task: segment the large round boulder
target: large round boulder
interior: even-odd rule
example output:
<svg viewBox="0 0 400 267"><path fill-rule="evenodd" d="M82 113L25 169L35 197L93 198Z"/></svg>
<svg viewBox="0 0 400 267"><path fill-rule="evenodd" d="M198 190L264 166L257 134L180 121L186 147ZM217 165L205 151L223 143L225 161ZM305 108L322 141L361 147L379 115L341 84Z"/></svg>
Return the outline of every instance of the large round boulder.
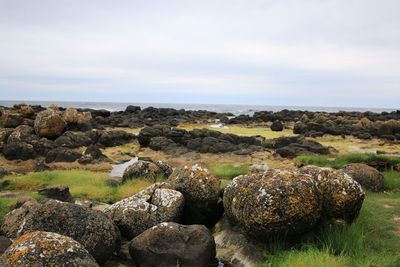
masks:
<svg viewBox="0 0 400 267"><path fill-rule="evenodd" d="M214 239L208 229L202 225L182 225L171 222L164 222L153 227L147 230L132 240L129 245L129 252L134 262L139 266L147 267L156 266L162 267L179 266L202 267L215 265L216 248Z"/></svg>
<svg viewBox="0 0 400 267"><path fill-rule="evenodd" d="M156 182L160 178L167 178L171 173L171 168L167 164L162 162L158 163L155 163L151 161L139 160L138 161L127 167L124 172L122 182L126 182L126 181L137 178L146 178L154 182Z"/></svg>
<svg viewBox="0 0 400 267"><path fill-rule="evenodd" d="M37 232L27 233L14 241L0 258L0 265L4 267L26 267L30 266L34 267L47 266L60 266L83 267L97 267L99 266L94 259L89 253L81 244L69 237L50 232L36 231Z"/></svg>
<svg viewBox="0 0 400 267"><path fill-rule="evenodd" d="M185 199L185 208L183 221L187 224L203 224L210 226L216 223L222 214L223 210L222 205L219 201L220 189L220 180L213 175L208 169L203 168L196 164L196 165L183 166L183 167L175 169L173 173L169 177L168 181L173 187L184 195Z"/></svg>
<svg viewBox="0 0 400 267"><path fill-rule="evenodd" d="M290 171L273 170L269 170L263 173L255 173L238 176L225 189L223 199L225 209L225 213L233 224L237 224L241 228L248 234L256 238L268 238L272 235L280 234L289 236L301 234L309 230L318 223L321 215L321 200L320 193L312 177L308 175Z"/></svg>
<svg viewBox="0 0 400 267"><path fill-rule="evenodd" d="M272 131L283 131L284 127L284 125L279 121L277 120L273 122L270 127Z"/></svg>
<svg viewBox="0 0 400 267"><path fill-rule="evenodd" d="M384 178L382 174L376 169L365 164L357 163L352 163L354 164L349 164L342 167L342 170L349 175L363 186L368 189L375 192L381 192L385 190L384 182Z"/></svg>
<svg viewBox="0 0 400 267"><path fill-rule="evenodd" d="M300 168L299 172L310 175L313 177L321 193L323 206L323 216L327 219L341 219L351 223L358 215L364 199L364 193L360 185L348 175L342 171L329 168L324 168L313 166L307 166Z"/></svg>
<svg viewBox="0 0 400 267"><path fill-rule="evenodd" d="M38 113L35 120L34 125L35 130L37 134L41 137L45 137L47 138L54 139L60 136L63 132L67 125L66 121L63 118L61 113L57 109L53 108L50 108Z"/></svg>
<svg viewBox="0 0 400 267"><path fill-rule="evenodd" d="M2 232L9 238L17 238L27 233L35 231L43 231L54 232L63 235L68 236L81 243L99 263L103 263L113 255L113 253L119 250L120 242L120 233L118 229L111 219L102 212L89 209L79 205L55 200L48 200L43 203L26 202L21 207L10 212L4 217L4 221L1 227Z"/></svg>
<svg viewBox="0 0 400 267"><path fill-rule="evenodd" d="M167 183L157 183L130 197L117 202L105 209L104 212L111 218L112 218L119 228L123 236L130 238L132 238L138 235L147 229L159 223L170 221L179 222L181 218L182 212L184 205L184 198L181 193L175 190Z"/></svg>

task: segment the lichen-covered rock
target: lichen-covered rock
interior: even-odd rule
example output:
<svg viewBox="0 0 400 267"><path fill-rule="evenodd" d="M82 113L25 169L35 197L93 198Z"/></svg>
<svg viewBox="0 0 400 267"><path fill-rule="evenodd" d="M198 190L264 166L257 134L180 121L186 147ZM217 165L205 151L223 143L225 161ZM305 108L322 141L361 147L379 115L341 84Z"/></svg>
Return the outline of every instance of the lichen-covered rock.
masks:
<svg viewBox="0 0 400 267"><path fill-rule="evenodd" d="M48 109L38 113L35 120L34 125L35 130L37 134L41 137L45 137L47 138L54 139L60 136L63 132L67 125L66 121L63 118L61 113L55 108L49 108Z"/></svg>
<svg viewBox="0 0 400 267"><path fill-rule="evenodd" d="M23 122L23 115L17 112L10 110L9 111L5 111L1 114L0 119L0 127L9 128L7 127L13 128L17 127L19 125Z"/></svg>
<svg viewBox="0 0 400 267"><path fill-rule="evenodd" d="M37 200L32 197L28 196L22 196L18 198L15 202L15 203L12 204L10 208L11 208L11 210L20 208L22 205L29 201L37 202Z"/></svg>
<svg viewBox="0 0 400 267"><path fill-rule="evenodd" d="M165 222L152 227L133 239L129 245L129 251L133 260L138 266L149 267L155 266L162 267L182 266L199 267L215 266L215 261L216 251L214 239L208 229L202 225L182 225L171 222Z"/></svg>
<svg viewBox="0 0 400 267"><path fill-rule="evenodd" d="M342 167L342 170L363 186L368 189L375 192L381 192L385 190L384 182L384 178L382 174L376 169L365 164L357 163L352 163L354 164L349 164Z"/></svg>
<svg viewBox="0 0 400 267"><path fill-rule="evenodd" d="M4 221L1 227L2 232L9 238L18 238L24 234L36 231L48 231L68 236L81 243L99 263L104 262L111 257L113 253L119 250L120 242L120 234L118 229L111 219L102 212L89 209L75 204L53 200L48 200L43 203L26 202L21 207L10 212L4 217Z"/></svg>
<svg viewBox="0 0 400 267"><path fill-rule="evenodd" d="M67 108L64 112L63 117L65 121L69 124L71 123L74 124L85 123L91 120L92 118L92 116L90 112L79 112L74 108Z"/></svg>
<svg viewBox="0 0 400 267"><path fill-rule="evenodd" d="M173 187L184 195L185 199L184 222L186 224L202 224L210 226L216 223L222 214L223 210L221 205L219 207L220 180L210 173L208 169L203 168L198 165L191 165L175 169L175 170L169 177L168 181Z"/></svg>
<svg viewBox="0 0 400 267"><path fill-rule="evenodd" d="M248 234L256 238L267 238L275 234L286 234L289 236L301 234L309 230L318 223L321 215L321 200L319 191L315 184L314 179L309 175L299 173L290 171L268 170L267 172L242 175L234 178L233 182L225 188L223 199L226 214L231 222L238 224Z"/></svg>
<svg viewBox="0 0 400 267"><path fill-rule="evenodd" d="M307 166L300 168L299 172L310 175L314 178L321 193L323 206L323 216L328 219L341 219L351 223L358 215L364 199L364 193L360 185L348 175L342 171L329 168L322 168L314 166Z"/></svg>
<svg viewBox="0 0 400 267"><path fill-rule="evenodd" d="M147 229L159 223L170 221L178 222L180 221L184 205L184 197L180 192L176 191L167 183L157 183L130 197L117 202L105 209L104 212L112 218L119 228L123 236L130 238L132 238L138 235Z"/></svg>
<svg viewBox="0 0 400 267"><path fill-rule="evenodd" d="M167 167L167 165L160 163L158 164L151 161L139 160L138 161L134 163L125 169L123 176L122 182L125 182L132 179L137 178L146 178L154 182L159 178L166 178L169 176L171 169Z"/></svg>
<svg viewBox="0 0 400 267"><path fill-rule="evenodd" d="M82 154L76 151L62 147L58 147L49 151L46 155L45 161L46 163L57 162L73 162L77 160L82 157Z"/></svg>
<svg viewBox="0 0 400 267"><path fill-rule="evenodd" d="M8 248L0 258L0 265L4 267L33 267L56 266L87 267L97 267L99 266L94 259L81 244L69 237L50 232L36 231L37 232L28 233L15 240Z"/></svg>

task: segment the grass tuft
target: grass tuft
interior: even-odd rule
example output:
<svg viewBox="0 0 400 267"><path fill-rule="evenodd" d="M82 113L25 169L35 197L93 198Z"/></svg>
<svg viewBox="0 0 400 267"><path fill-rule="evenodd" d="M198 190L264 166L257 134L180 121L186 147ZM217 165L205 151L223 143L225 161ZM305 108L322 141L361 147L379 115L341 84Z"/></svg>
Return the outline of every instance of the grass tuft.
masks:
<svg viewBox="0 0 400 267"><path fill-rule="evenodd" d="M208 165L207 167L217 178L222 179L228 179L230 180L240 175L248 173L249 169L250 169L249 165L244 164L242 165Z"/></svg>

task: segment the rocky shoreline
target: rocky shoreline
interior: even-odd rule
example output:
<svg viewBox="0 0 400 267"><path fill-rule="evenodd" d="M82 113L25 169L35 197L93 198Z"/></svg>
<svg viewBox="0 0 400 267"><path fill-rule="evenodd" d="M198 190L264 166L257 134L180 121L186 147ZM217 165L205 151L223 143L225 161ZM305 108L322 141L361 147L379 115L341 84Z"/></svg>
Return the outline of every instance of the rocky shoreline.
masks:
<svg viewBox="0 0 400 267"><path fill-rule="evenodd" d="M39 200L29 197L21 197L5 217L0 229L1 266L144 266L253 266L267 260L263 254L263 247L268 240L280 237L297 242L314 233L320 226L328 224L352 224L358 216L365 196L361 185L374 192L381 192L385 189L382 173L364 164L347 165L338 170L313 166L293 167L289 169L249 169L248 173L235 177L226 187L221 187L221 181L208 168L192 163L174 166L151 158L140 158L126 169L121 179L110 179L103 182L110 187L118 187L136 179L145 179L152 184L140 192L112 203L102 203L72 198L67 185L53 185L37 191L44 199ZM220 155L228 157L257 157L266 153L281 162L302 155L328 155L336 150L332 147L324 146L313 138L325 135L352 135L364 140L374 137L395 142L400 139L400 111L389 113L354 112L318 113L297 111L257 112L252 116L237 116L214 112L148 108L129 106L122 112L70 108L65 109L52 105L47 108L21 104L0 109L0 155L6 163L23 163L30 160L35 161L37 172L49 170L52 163L76 163L80 166L115 162L103 152L108 149L132 145L163 154L166 158L185 157L192 162L194 155ZM244 136L207 129L183 129L177 126L181 123L204 125L211 122L221 122L228 125L237 124L267 127L276 132L290 129L295 135L267 138L260 135ZM0 177L10 175L9 171L0 164ZM0 190L8 187L7 179L1 179ZM135 134L125 129L137 129L139 133Z"/></svg>

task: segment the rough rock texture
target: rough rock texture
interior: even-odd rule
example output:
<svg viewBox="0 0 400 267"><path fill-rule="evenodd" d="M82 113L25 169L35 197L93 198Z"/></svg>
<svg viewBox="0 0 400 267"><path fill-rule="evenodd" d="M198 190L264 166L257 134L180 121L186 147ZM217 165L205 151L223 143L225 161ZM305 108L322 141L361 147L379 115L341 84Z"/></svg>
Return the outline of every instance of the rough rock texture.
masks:
<svg viewBox="0 0 400 267"><path fill-rule="evenodd" d="M117 202L105 209L104 212L113 219L119 228L123 236L130 238L132 238L138 235L147 229L159 223L169 221L179 222L181 218L182 212L184 205L184 197L180 192L176 191L167 183L157 183L130 197Z"/></svg>
<svg viewBox="0 0 400 267"><path fill-rule="evenodd" d="M22 123L24 118L22 114L9 110L11 111L5 111L1 114L0 119L0 126L6 128L12 128L16 127Z"/></svg>
<svg viewBox="0 0 400 267"><path fill-rule="evenodd" d="M24 160L33 159L37 156L33 145L23 142L13 142L4 145L3 150L4 157L9 160L19 160L17 159Z"/></svg>
<svg viewBox="0 0 400 267"><path fill-rule="evenodd" d="M270 170L263 173L257 173L238 176L225 188L223 199L226 214L232 223L236 223L248 234L256 238L267 238L277 234L286 234L289 236L301 234L309 230L318 223L321 215L321 200L319 191L315 184L314 180L310 175L302 174L295 172L275 170Z"/></svg>
<svg viewBox="0 0 400 267"><path fill-rule="evenodd" d="M54 139L60 136L63 132L67 125L66 121L63 118L61 112L53 108L49 108L46 110L38 113L35 120L34 127L36 132L40 137L44 137Z"/></svg>
<svg viewBox="0 0 400 267"><path fill-rule="evenodd" d="M139 160L125 169L123 176L122 183L132 179L137 178L146 178L154 182L159 178L168 178L169 174L171 174L171 168L165 163L155 163L151 161Z"/></svg>
<svg viewBox="0 0 400 267"><path fill-rule="evenodd" d="M0 265L4 267L27 267L56 266L87 267L97 267L99 266L94 259L82 245L69 237L50 232L36 231L37 232L27 233L14 241L0 258Z"/></svg>
<svg viewBox="0 0 400 267"><path fill-rule="evenodd" d="M38 190L38 193L52 199L58 200L60 201L74 203L74 200L69 191L69 187L66 185L59 184L61 185L52 185L48 186L45 188Z"/></svg>
<svg viewBox="0 0 400 267"><path fill-rule="evenodd" d="M11 210L20 208L22 205L29 201L32 201L36 203L38 201L32 197L28 196L22 196L18 198L15 203L11 206Z"/></svg>
<svg viewBox="0 0 400 267"><path fill-rule="evenodd" d="M88 146L92 144L93 140L90 138L88 134L80 132L76 132L68 131L64 133L54 141L54 144L59 147L75 148L84 146Z"/></svg>
<svg viewBox="0 0 400 267"><path fill-rule="evenodd" d="M375 192L381 192L385 190L384 182L384 178L382 174L376 169L365 164L357 163L352 163L354 164L349 164L342 167L342 170L349 175L363 186L368 189Z"/></svg>
<svg viewBox="0 0 400 267"><path fill-rule="evenodd" d="M82 157L82 154L73 150L61 147L57 147L57 148L50 150L47 154L45 160L46 163L57 162L73 162L77 160Z"/></svg>
<svg viewBox="0 0 400 267"><path fill-rule="evenodd" d="M138 266L149 267L155 266L162 267L173 266L202 267L213 266L215 262L216 249L214 240L208 229L202 225L182 225L171 222L165 222L152 227L133 239L129 245L129 251L133 260Z"/></svg>
<svg viewBox="0 0 400 267"><path fill-rule="evenodd" d="M0 236L0 255L2 255L7 248L12 244L12 241L8 238L4 236Z"/></svg>
<svg viewBox="0 0 400 267"><path fill-rule="evenodd" d="M314 166L306 166L298 170L302 173L310 175L314 178L321 193L323 206L323 217L327 219L341 219L351 223L357 217L361 208L364 198L364 193L358 183L343 171L330 168L322 168Z"/></svg>
<svg viewBox="0 0 400 267"><path fill-rule="evenodd" d="M127 132L125 131L118 130L114 131L106 131L102 132L97 141L98 144L105 147L109 147L122 145L130 142L134 140L136 137L135 135Z"/></svg>
<svg viewBox="0 0 400 267"><path fill-rule="evenodd" d="M119 250L120 242L120 234L118 229L111 219L106 215L99 211L95 211L75 204L53 200L48 200L43 204L31 202L27 202L19 208L12 211L5 216L1 230L8 238L17 238L26 233L37 231L46 231L53 232L71 237L82 244L99 263L104 262L111 257L114 252Z"/></svg>
<svg viewBox="0 0 400 267"><path fill-rule="evenodd" d="M197 165L191 165L178 168L172 173L168 180L172 187L183 194L185 198L185 208L183 221L187 224L203 224L210 226L216 223L221 216L223 211L222 206L219 206L220 180L213 175L208 170Z"/></svg>
<svg viewBox="0 0 400 267"><path fill-rule="evenodd" d="M218 259L228 266L247 267L256 266L267 261L263 247L265 246L265 242L258 241L252 238L249 238L239 229L230 224L225 215L215 227L215 233L214 238L216 244Z"/></svg>

